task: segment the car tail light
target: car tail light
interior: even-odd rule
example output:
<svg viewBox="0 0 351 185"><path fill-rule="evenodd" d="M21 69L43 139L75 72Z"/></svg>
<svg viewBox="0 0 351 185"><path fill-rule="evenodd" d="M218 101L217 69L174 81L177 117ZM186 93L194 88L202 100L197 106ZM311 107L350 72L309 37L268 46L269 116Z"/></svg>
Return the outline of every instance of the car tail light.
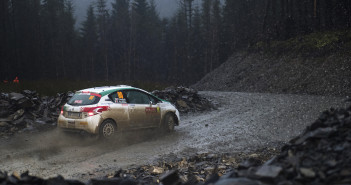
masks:
<svg viewBox="0 0 351 185"><path fill-rule="evenodd" d="M60 114L63 115L63 105L61 108Z"/></svg>
<svg viewBox="0 0 351 185"><path fill-rule="evenodd" d="M95 115L94 112L88 112L88 116L92 116Z"/></svg>

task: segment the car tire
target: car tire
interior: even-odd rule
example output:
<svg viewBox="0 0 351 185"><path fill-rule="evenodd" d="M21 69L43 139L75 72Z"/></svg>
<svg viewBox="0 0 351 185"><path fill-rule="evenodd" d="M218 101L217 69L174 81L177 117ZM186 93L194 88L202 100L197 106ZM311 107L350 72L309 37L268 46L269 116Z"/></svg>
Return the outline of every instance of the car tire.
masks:
<svg viewBox="0 0 351 185"><path fill-rule="evenodd" d="M106 139L108 140L112 138L116 135L117 129L117 127L114 121L110 120L105 120L105 122L104 120L100 126L99 133L99 138L102 139Z"/></svg>
<svg viewBox="0 0 351 185"><path fill-rule="evenodd" d="M164 119L163 121L162 128L164 132L169 133L173 132L174 131L175 123L176 125L175 120L175 119L173 115L171 113L167 113L169 114L166 114Z"/></svg>

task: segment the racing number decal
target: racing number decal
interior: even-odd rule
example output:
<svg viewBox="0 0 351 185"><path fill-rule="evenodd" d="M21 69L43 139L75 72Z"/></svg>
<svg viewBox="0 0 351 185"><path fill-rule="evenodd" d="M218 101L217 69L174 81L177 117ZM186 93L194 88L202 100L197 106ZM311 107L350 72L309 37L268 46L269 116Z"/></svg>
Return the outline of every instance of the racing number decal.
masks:
<svg viewBox="0 0 351 185"><path fill-rule="evenodd" d="M123 93L121 92L117 92L119 100L120 99L125 99L123 97Z"/></svg>

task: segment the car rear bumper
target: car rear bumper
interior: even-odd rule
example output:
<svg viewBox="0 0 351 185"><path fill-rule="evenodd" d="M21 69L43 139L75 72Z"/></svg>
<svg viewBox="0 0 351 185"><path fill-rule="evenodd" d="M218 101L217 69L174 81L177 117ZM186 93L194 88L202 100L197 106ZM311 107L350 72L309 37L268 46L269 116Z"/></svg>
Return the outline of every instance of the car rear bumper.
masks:
<svg viewBox="0 0 351 185"><path fill-rule="evenodd" d="M58 123L57 124L59 128L70 131L77 131L77 132L81 131L85 131L92 134L98 134L98 127L100 123L101 117L100 115L91 116L86 118L80 119L75 119L67 118L62 115L60 115L58 119Z"/></svg>

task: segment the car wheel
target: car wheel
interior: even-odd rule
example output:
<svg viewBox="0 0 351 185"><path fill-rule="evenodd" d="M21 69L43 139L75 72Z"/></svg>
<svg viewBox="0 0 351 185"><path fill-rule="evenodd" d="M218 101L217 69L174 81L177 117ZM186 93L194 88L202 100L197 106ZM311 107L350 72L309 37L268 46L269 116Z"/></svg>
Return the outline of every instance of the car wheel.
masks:
<svg viewBox="0 0 351 185"><path fill-rule="evenodd" d="M109 120L105 120L101 125L99 131L99 137L103 139L110 139L114 136L117 131L117 128L115 123L113 122L115 121Z"/></svg>
<svg viewBox="0 0 351 185"><path fill-rule="evenodd" d="M168 133L173 132L174 130L175 124L175 120L173 115L171 114L166 114L163 124L163 130Z"/></svg>

